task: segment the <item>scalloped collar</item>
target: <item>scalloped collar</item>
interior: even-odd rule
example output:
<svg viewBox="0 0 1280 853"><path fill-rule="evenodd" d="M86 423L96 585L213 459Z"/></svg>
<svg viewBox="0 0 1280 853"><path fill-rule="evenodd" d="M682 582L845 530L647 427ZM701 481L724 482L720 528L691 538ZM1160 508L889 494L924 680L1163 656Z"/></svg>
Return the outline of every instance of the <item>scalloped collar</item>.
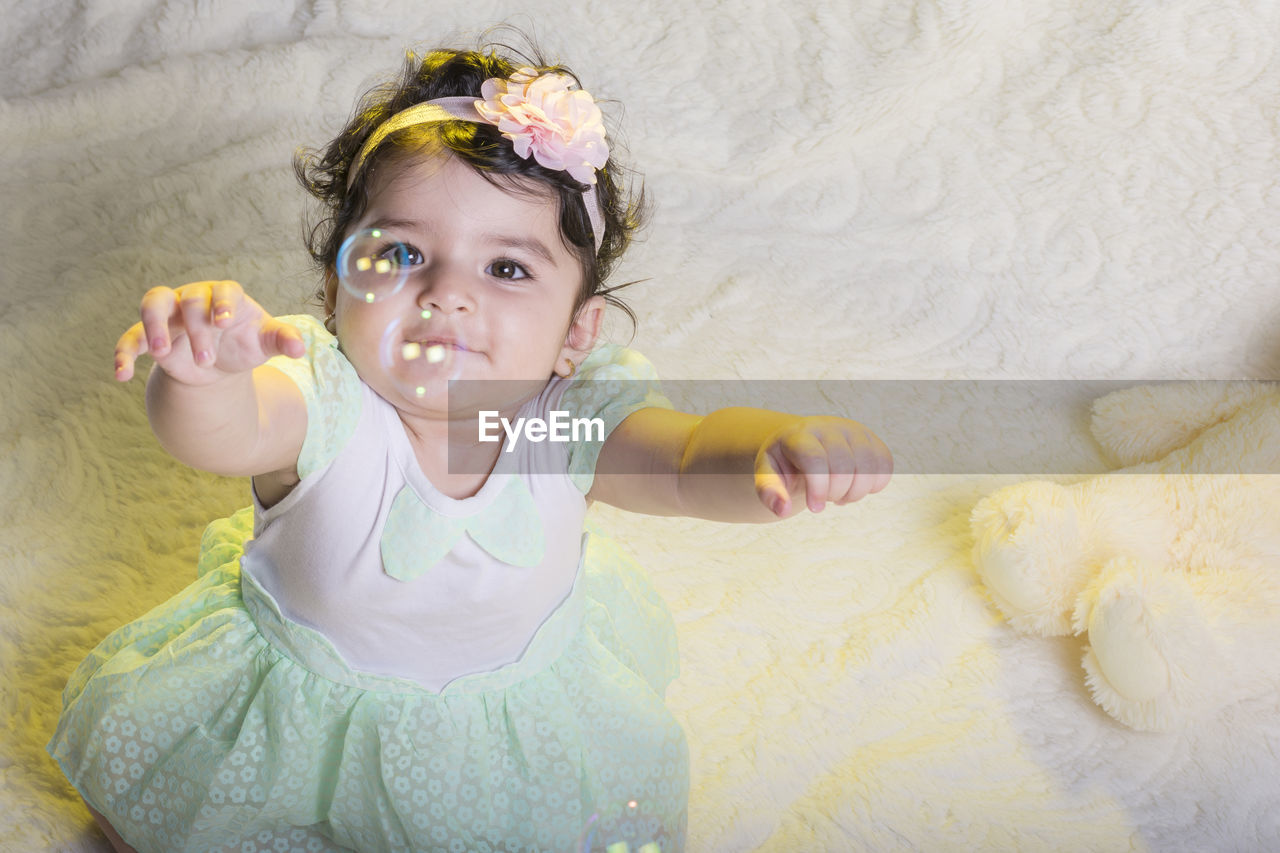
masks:
<svg viewBox="0 0 1280 853"><path fill-rule="evenodd" d="M407 482L394 499L379 541L385 573L404 582L421 576L448 554L465 535L492 557L513 566L530 567L539 564L545 555L544 523L525 478L514 472L523 447L508 455L504 441L495 467L476 494L462 499L449 498L433 485L421 469L406 431L394 408L387 403L383 413L393 439L391 450ZM532 400L521 407L521 414L532 404Z"/></svg>
<svg viewBox="0 0 1280 853"><path fill-rule="evenodd" d="M495 559L513 566L531 567L541 562L545 553L545 538L541 516L528 486L520 475L494 475L487 480L484 489L499 476L507 482L481 509L467 516L445 515L427 505L410 485L406 485L394 500L381 536L380 547L385 573L402 581L413 580L432 568L452 550L465 535Z"/></svg>

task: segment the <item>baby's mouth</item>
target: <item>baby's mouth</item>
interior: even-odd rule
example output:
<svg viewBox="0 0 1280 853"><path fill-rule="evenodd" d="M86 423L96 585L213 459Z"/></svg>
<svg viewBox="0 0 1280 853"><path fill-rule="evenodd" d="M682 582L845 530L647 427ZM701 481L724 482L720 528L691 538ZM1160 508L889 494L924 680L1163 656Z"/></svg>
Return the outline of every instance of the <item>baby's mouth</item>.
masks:
<svg viewBox="0 0 1280 853"><path fill-rule="evenodd" d="M468 348L457 340L452 338L430 337L411 340L406 340L402 346L401 354L404 361L409 362L422 358L429 364L437 364L443 362L457 352L470 352Z"/></svg>

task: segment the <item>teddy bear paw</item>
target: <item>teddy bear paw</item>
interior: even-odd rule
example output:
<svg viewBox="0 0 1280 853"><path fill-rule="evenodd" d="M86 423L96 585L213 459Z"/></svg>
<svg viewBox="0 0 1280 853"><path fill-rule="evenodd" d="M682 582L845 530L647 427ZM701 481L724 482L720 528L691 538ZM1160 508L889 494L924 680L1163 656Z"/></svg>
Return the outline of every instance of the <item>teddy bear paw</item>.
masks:
<svg viewBox="0 0 1280 853"><path fill-rule="evenodd" d="M1126 557L1111 559L1081 595L1074 616L1074 628L1088 634L1089 644L1083 660L1087 683L1096 703L1117 720L1139 730L1162 731L1172 730L1194 716L1216 692L1215 680L1225 666L1200 604L1183 578L1155 570Z"/></svg>
<svg viewBox="0 0 1280 853"><path fill-rule="evenodd" d="M1035 481L1008 486L981 500L970 517L975 541L973 561L994 602L1015 629L1041 635L1065 635L1072 632L1071 614L1077 597L1088 580L1089 570L1081 543L1085 537L1071 492L1053 482Z"/></svg>

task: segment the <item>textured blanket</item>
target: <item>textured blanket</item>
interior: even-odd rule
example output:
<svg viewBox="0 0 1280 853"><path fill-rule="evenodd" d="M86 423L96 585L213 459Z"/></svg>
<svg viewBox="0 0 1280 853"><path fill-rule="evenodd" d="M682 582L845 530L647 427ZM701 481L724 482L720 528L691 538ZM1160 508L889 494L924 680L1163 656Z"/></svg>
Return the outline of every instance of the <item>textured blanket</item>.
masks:
<svg viewBox="0 0 1280 853"><path fill-rule="evenodd" d="M736 3L474 0L0 0L0 495L0 849L106 850L106 843L45 751L68 673L102 636L188 584L203 525L248 503L247 482L193 472L170 459L150 437L140 382L114 383L111 350L148 286L236 278L275 313L305 312L315 281L301 244L304 198L289 168L295 147L322 145L346 119L357 95L397 68L406 48L470 43L491 23L512 21L573 67L605 106L654 203L653 225L617 274L640 321L633 343L671 380L1125 380L1280 376L1280 4L1242 0L855 0L742 0ZM831 395L828 407L880 429L903 462L991 444L993 428L1040 435L1038 461L1016 470L952 472L905 464L887 491L857 504L765 527L592 512L648 569L678 619L683 671L667 696L692 745L689 847L692 851L1001 850L1280 850L1280 688L1188 731L1156 735L1127 730L1092 705L1083 682L1080 641L1022 637L1002 622L973 573L967 515L979 497L1026 474L1079 477L1106 467L1087 435L1087 398L1067 394L1055 415L960 394L956 417L940 418L930 385L908 407L860 406L856 394ZM609 336L626 343L631 327L617 321Z"/></svg>

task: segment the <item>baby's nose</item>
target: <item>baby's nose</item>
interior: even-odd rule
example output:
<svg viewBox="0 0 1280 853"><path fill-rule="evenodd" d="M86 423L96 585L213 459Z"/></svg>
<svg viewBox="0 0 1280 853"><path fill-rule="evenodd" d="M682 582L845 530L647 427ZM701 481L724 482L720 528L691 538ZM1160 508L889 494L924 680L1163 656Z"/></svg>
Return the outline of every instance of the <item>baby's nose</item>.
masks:
<svg viewBox="0 0 1280 853"><path fill-rule="evenodd" d="M474 310L474 283L461 271L442 267L424 271L421 275L418 303L420 307L445 313L464 312Z"/></svg>

